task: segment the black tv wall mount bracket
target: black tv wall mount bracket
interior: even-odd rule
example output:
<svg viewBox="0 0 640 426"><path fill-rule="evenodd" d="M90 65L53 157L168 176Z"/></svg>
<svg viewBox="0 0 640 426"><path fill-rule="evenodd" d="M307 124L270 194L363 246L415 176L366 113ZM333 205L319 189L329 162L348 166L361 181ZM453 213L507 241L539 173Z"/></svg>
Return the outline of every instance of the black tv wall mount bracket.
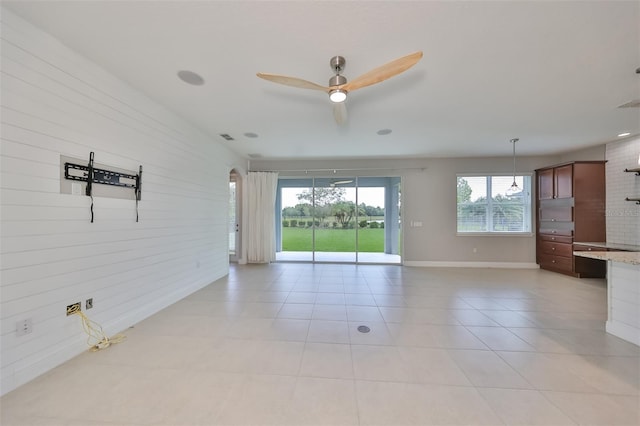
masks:
<svg viewBox="0 0 640 426"><path fill-rule="evenodd" d="M89 161L87 165L83 165L65 162L65 179L87 182L85 194L93 199L93 184L101 184L120 187L131 188L135 190L136 210L136 222L138 222L138 203L141 199L141 187L142 165L139 166L139 173L135 175L128 174L94 167L94 152L90 152ZM91 222L93 222L93 201L91 207Z"/></svg>

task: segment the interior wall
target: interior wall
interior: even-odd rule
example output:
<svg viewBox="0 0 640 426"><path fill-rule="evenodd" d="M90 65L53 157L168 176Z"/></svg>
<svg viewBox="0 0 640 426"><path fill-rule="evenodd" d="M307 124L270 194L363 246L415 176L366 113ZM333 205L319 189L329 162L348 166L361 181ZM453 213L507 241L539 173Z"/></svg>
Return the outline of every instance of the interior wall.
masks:
<svg viewBox="0 0 640 426"><path fill-rule="evenodd" d="M122 330L228 273L228 190L229 170L245 161L201 133L197 129L15 15L1 9L2 61L1 229L1 390L3 394L87 349L79 317L66 315L66 306L73 303L93 298L94 308L85 312L102 326L109 336ZM90 198L82 194L63 194L60 190L60 155L87 159L93 150L96 162L131 171L143 165L142 194L137 224L134 200L95 196L95 223L90 223ZM32 332L18 337L15 326L24 320L31 320Z"/></svg>
<svg viewBox="0 0 640 426"><path fill-rule="evenodd" d="M403 260L405 265L426 266L466 266L535 267L535 250L536 244L534 236L456 236L456 175L467 173L511 173L513 169L512 157L481 158L383 159L297 160L293 163L287 160L250 160L250 170L268 170L279 171L282 176L403 176L402 210L403 224ZM535 169L570 161L592 161L605 159L605 144L549 156L517 157L516 166L518 173L529 173L535 177ZM422 222L422 227L410 227L411 222ZM532 199L533 216L537 210L536 200ZM536 179L532 179L532 193L535 194Z"/></svg>
<svg viewBox="0 0 640 426"><path fill-rule="evenodd" d="M624 172L625 169L633 169L640 168L640 137L633 138L610 143L606 145L606 187L607 241L611 243L624 244L640 246L640 206L631 201L625 201L625 198L640 198L640 177L634 173Z"/></svg>
<svg viewBox="0 0 640 426"><path fill-rule="evenodd" d="M564 153L559 156L559 162L580 161L601 161L606 159L606 146L607 145L603 144L579 150Z"/></svg>
<svg viewBox="0 0 640 426"><path fill-rule="evenodd" d="M469 235L457 235L456 174L507 173L512 171L513 164L511 158L499 158L461 158L432 160L424 171L415 171L406 175L404 181L403 203L405 264L414 265L476 265L483 264L501 266L535 267L535 235L517 236L489 235L485 236ZM555 163L558 159L551 157L525 157L517 159L517 173L535 173L534 169ZM407 227L413 221L422 222L422 227ZM532 179L532 194L535 194L535 179ZM531 200L535 210L535 199Z"/></svg>
<svg viewBox="0 0 640 426"><path fill-rule="evenodd" d="M292 161L262 160L251 160L250 170L267 170L280 171L280 176L402 176L403 258L405 265L425 266L432 265L473 265L535 267L535 236L456 236L456 175L460 173L510 173L513 169L512 157L490 158L451 158L396 160L371 159L367 160L296 160L292 168ZM517 158L517 173L534 173L535 169L560 162L559 156ZM410 222L422 222L422 227L409 227Z"/></svg>

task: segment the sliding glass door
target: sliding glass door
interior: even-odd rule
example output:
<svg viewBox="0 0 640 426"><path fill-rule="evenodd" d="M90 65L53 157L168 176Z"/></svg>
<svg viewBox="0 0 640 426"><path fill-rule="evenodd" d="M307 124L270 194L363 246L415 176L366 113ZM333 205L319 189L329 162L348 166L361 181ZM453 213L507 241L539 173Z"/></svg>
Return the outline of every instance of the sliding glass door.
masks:
<svg viewBox="0 0 640 426"><path fill-rule="evenodd" d="M282 207L276 207L276 238L279 243L277 254L282 253L282 249L286 251L287 261L303 261L308 262L313 261L314 243L314 236L313 219L314 215L313 198L313 179L297 179L286 182L292 186L280 187L276 202Z"/></svg>
<svg viewBox="0 0 640 426"><path fill-rule="evenodd" d="M356 242L356 225L358 217L356 209L356 178L316 178L314 182L314 197L317 225L315 231L315 260L321 262L356 262L357 247Z"/></svg>
<svg viewBox="0 0 640 426"><path fill-rule="evenodd" d="M299 179L280 178L276 206L276 217L277 261L371 263L401 263L400 250L401 245L400 226L400 177L318 177Z"/></svg>
<svg viewBox="0 0 640 426"><path fill-rule="evenodd" d="M358 187L358 202L360 215L358 222L358 263L401 263L401 246L400 195L400 177L383 177L381 178L362 178Z"/></svg>

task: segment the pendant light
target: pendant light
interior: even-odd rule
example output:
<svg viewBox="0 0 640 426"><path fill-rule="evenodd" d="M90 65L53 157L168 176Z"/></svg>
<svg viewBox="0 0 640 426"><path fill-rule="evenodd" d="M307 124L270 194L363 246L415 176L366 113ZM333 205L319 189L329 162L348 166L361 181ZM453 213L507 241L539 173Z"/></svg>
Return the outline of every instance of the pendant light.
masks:
<svg viewBox="0 0 640 426"><path fill-rule="evenodd" d="M513 181L511 186L507 190L507 194L512 196L521 191L521 188L517 185L516 178L516 155L515 148L516 144L519 140L518 138L514 138L509 141L512 143L513 147Z"/></svg>

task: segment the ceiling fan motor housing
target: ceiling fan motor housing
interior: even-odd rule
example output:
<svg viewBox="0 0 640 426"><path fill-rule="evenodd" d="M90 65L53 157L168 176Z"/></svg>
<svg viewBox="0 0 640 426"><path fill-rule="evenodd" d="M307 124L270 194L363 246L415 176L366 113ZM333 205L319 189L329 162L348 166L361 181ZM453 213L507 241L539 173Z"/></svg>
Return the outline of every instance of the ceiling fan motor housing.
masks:
<svg viewBox="0 0 640 426"><path fill-rule="evenodd" d="M335 75L329 79L329 87L337 86L346 84L347 80L344 76L340 75Z"/></svg>
<svg viewBox="0 0 640 426"><path fill-rule="evenodd" d="M335 56L330 59L330 65L333 71L337 74L338 74L343 71L345 66L346 62L345 58L341 56Z"/></svg>

